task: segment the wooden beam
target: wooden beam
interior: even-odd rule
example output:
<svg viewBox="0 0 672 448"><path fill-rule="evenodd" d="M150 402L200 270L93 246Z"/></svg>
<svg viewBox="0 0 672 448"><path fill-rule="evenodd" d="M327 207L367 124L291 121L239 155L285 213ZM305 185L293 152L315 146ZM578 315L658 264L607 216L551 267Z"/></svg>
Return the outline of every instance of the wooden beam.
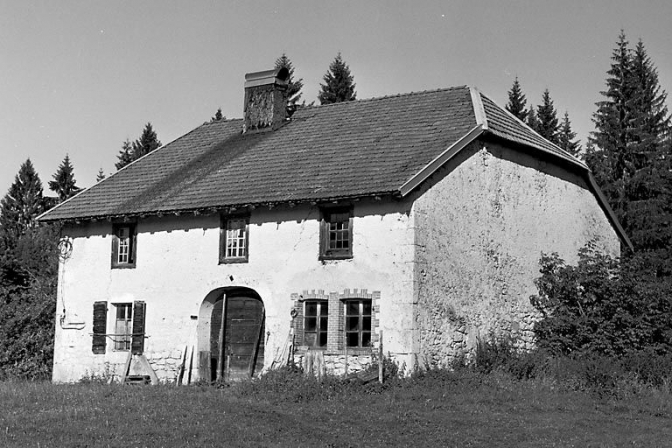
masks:
<svg viewBox="0 0 672 448"><path fill-rule="evenodd" d="M226 308L226 294L224 294L222 298L222 303L221 322L219 331L218 346L218 354L217 367L216 380L219 381L223 380L223 376L224 370L227 366L224 365L224 338L225 330Z"/></svg>

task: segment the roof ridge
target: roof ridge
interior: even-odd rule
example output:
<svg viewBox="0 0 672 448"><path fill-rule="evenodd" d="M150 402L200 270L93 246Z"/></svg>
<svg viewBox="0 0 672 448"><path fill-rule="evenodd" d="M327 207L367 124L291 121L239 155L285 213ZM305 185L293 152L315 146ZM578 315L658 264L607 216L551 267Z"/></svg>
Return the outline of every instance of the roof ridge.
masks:
<svg viewBox="0 0 672 448"><path fill-rule="evenodd" d="M370 102L395 98L436 93L450 91L465 89L470 87L466 85L462 85L460 86L456 86L441 88L407 92L401 93L391 94L375 97L366 98L362 99L358 99L351 101L331 103L319 105L307 106L305 107L313 107L317 108L324 107L330 107L348 104L356 104L364 102Z"/></svg>

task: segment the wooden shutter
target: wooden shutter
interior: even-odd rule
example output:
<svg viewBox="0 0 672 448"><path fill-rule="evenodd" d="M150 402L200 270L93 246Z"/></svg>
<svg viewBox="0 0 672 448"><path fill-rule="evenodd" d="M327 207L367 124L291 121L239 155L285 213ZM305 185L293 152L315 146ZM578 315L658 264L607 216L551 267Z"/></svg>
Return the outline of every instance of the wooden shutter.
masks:
<svg viewBox="0 0 672 448"><path fill-rule="evenodd" d="M106 351L106 333L107 311L107 302L100 301L94 302L93 309L93 331L92 350L94 354L104 354Z"/></svg>
<svg viewBox="0 0 672 448"><path fill-rule="evenodd" d="M131 348L132 354L142 354L144 350L145 322L145 302L141 301L136 301L134 304L133 314L132 337Z"/></svg>

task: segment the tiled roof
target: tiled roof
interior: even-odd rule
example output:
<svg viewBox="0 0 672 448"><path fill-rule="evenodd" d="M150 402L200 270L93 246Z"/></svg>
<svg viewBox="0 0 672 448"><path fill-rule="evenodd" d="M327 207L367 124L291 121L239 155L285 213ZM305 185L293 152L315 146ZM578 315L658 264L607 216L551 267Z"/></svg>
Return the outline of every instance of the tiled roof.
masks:
<svg viewBox="0 0 672 448"><path fill-rule="evenodd" d="M568 161L572 163L581 165L582 167L587 168L583 163L552 143L542 137L507 111L499 107L490 98L479 93L487 123L486 127L489 132L499 137L525 145L533 147L552 154Z"/></svg>
<svg viewBox="0 0 672 448"><path fill-rule="evenodd" d="M258 204L327 200L341 198L398 193L401 186L437 157L480 124L475 112L474 98L469 87L453 88L299 109L285 125L275 131L241 134L243 120L224 120L205 124L131 164L43 215L41 220L84 219L162 213ZM558 148L544 140L504 111L488 98L480 94L488 131L499 136L575 160Z"/></svg>

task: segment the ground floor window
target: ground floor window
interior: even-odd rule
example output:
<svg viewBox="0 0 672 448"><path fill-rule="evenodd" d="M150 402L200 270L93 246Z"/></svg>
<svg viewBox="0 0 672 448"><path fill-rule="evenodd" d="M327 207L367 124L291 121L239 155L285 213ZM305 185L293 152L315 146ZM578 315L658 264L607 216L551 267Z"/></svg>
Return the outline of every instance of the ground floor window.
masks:
<svg viewBox="0 0 672 448"><path fill-rule="evenodd" d="M312 350L317 349L332 353L340 352L347 349L364 352L370 350L378 341L380 302L380 291L370 293L365 289L346 289L341 292L325 292L325 290L314 290L291 294L295 305L291 314L295 340L299 350Z"/></svg>
<svg viewBox="0 0 672 448"><path fill-rule="evenodd" d="M113 340L114 340L114 350L130 350L131 346L132 328L132 303L123 303L121 304L115 304L116 311L115 328Z"/></svg>
<svg viewBox="0 0 672 448"><path fill-rule="evenodd" d="M108 347L108 341L112 341L112 349L119 351L130 351L134 354L142 354L144 350L145 326L145 301L136 301L132 303L119 303L113 304L113 314L108 318L108 301L98 301L93 303L92 342L92 350L94 354L104 354ZM112 332L107 330L112 324Z"/></svg>
<svg viewBox="0 0 672 448"><path fill-rule="evenodd" d="M315 348L323 348L327 346L328 330L328 301L306 301L304 304L304 342L308 347Z"/></svg>
<svg viewBox="0 0 672 448"><path fill-rule="evenodd" d="M344 300L345 314L345 338L347 347L371 347L371 337L372 307L371 300Z"/></svg>

